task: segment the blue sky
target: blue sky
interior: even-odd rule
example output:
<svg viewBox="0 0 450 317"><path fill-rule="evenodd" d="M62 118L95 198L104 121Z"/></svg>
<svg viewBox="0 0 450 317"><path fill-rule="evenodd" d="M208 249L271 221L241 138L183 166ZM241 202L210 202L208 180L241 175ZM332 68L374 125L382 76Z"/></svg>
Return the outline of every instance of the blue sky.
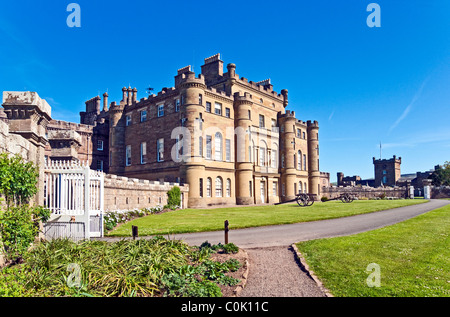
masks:
<svg viewBox="0 0 450 317"><path fill-rule="evenodd" d="M320 170L331 172L331 180L336 181L336 172L368 178L373 177L372 157L380 157L379 143L382 142L382 158L389 158L393 155L402 156L402 173L424 171L450 160L450 0L373 1L357 0L335 1L214 1L88 1L30 1L17 0L0 3L0 90L35 90L52 105L52 118L77 122L85 101L108 90L110 101L120 101L122 87L130 85L138 89L138 98L146 97L145 88L151 86L157 91L164 87L172 87L176 70L190 64L198 74L205 58L220 52L225 63L235 63L239 75L256 82L270 77L277 92L284 88L289 90L290 108L300 120L318 120L320 128ZM81 28L69 28L66 23L68 4L73 2L81 6ZM377 2L381 9L381 28L368 28L367 23L367 4Z"/></svg>

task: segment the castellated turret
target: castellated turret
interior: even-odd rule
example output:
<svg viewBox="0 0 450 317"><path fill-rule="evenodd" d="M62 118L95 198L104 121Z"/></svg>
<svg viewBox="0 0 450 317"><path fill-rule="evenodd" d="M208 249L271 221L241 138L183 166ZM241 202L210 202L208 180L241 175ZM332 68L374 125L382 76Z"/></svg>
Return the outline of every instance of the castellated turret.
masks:
<svg viewBox="0 0 450 317"><path fill-rule="evenodd" d="M317 121L312 122L307 120L308 150L308 160L309 182L309 189L311 193L318 195L320 194L320 182L319 159L319 133L318 135L319 126Z"/></svg>

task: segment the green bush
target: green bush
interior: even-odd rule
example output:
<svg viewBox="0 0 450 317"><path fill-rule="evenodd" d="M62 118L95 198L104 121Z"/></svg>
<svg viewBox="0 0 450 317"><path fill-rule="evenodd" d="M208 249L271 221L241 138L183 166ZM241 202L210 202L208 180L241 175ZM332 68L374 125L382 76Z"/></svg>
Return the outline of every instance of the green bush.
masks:
<svg viewBox="0 0 450 317"><path fill-rule="evenodd" d="M167 207L170 209L179 208L181 205L181 191L179 187L177 186L175 186L167 192L168 200Z"/></svg>
<svg viewBox="0 0 450 317"><path fill-rule="evenodd" d="M0 192L5 198L7 206L24 204L28 203L30 199L37 191L37 185L39 173L37 167L31 162L25 162L19 155L11 156L6 153L0 153Z"/></svg>
<svg viewBox="0 0 450 317"><path fill-rule="evenodd" d="M322 196L321 199L322 202L325 202L329 200L326 196Z"/></svg>
<svg viewBox="0 0 450 317"><path fill-rule="evenodd" d="M39 206L30 207L27 204L33 195L37 192L38 172L38 168L31 162L25 162L19 155L11 156L6 153L0 153L0 193L4 196L6 203L6 209L0 212L0 229L1 245L6 253L6 258L10 260L19 259L27 250L35 238L39 231L39 222L48 220L50 214L49 210Z"/></svg>

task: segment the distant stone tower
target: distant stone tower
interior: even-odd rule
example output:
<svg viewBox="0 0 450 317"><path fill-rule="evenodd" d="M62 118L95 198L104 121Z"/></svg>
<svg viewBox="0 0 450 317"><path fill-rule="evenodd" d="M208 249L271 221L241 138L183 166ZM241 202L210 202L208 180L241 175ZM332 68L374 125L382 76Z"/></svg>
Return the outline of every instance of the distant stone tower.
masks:
<svg viewBox="0 0 450 317"><path fill-rule="evenodd" d="M395 186L397 181L401 175L400 164L401 166L401 157L397 158L395 155L390 159L378 159L378 160L373 157L374 170L375 176L375 187L382 186Z"/></svg>

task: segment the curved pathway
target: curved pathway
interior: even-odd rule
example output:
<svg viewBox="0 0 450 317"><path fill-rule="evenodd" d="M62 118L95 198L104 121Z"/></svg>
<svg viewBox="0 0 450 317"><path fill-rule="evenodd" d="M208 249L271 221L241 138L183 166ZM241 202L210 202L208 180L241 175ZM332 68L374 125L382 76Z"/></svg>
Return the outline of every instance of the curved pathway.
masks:
<svg viewBox="0 0 450 317"><path fill-rule="evenodd" d="M232 230L232 224L230 222L229 241L244 249L255 248L281 246L289 246L293 243L301 241L324 238L349 235L371 230L394 224L416 216L434 209L450 204L450 200L431 200L426 203L364 214L333 219L308 222L241 229ZM215 231L213 232L190 233L170 235L171 238L182 240L191 245L199 245L206 240L213 244L224 243L224 231Z"/></svg>
<svg viewBox="0 0 450 317"><path fill-rule="evenodd" d="M431 200L426 203L370 213L333 219L284 225L279 225L233 230L230 223L229 241L246 250L249 255L249 273L246 285L239 296L244 297L322 297L326 295L323 291L298 264L290 247L295 242L324 238L350 235L383 227L397 223L438 208L450 204L450 200ZM224 242L224 231L219 231L212 232L192 233L170 235L169 238L182 240L191 245L199 245L205 241L215 244ZM109 241L117 240L121 238L100 238Z"/></svg>

